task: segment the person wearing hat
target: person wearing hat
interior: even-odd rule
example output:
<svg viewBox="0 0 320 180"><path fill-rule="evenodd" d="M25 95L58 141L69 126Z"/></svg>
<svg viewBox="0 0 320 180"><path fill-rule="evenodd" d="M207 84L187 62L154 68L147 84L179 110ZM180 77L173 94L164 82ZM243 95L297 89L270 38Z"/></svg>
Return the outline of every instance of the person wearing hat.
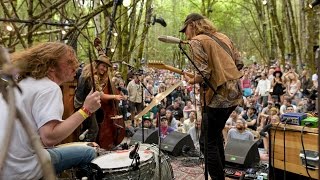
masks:
<svg viewBox="0 0 320 180"><path fill-rule="evenodd" d="M209 173L212 179L224 179L224 174L223 170L224 166L224 151L222 131L229 116L236 107L242 103L242 92L239 79L242 77L242 73L237 69L239 53L234 46L231 40L225 35L217 31L210 21L205 17L197 13L191 13L186 18L180 32L184 33L190 46L191 58L202 73L210 82L214 90L208 88L205 99L206 99L208 118L208 124L202 123L202 126L208 128L208 152L208 167ZM185 80L190 84L202 83L203 80L199 73L194 77L189 77L185 72ZM201 139L204 140L204 133L201 133ZM203 151L204 144L202 142L201 149Z"/></svg>
<svg viewBox="0 0 320 180"><path fill-rule="evenodd" d="M130 110L132 123L135 124L134 119L135 115L142 111L143 109L143 87L141 83L141 78L143 78L139 75L141 75L139 71L135 71L134 74L133 79L129 82L127 86L128 94L129 108Z"/></svg>
<svg viewBox="0 0 320 180"><path fill-rule="evenodd" d="M93 89L92 83L91 64L88 64L84 67L78 82L74 98L74 106L76 110L81 107L87 95ZM106 55L100 55L97 60L94 61L93 66L94 77L96 90L102 92L108 83L112 82L108 80L108 68L112 67L110 60ZM98 121L102 119L100 113L102 112L98 113L97 112L96 116L91 116L86 119L83 124L81 131L82 132L86 131L88 128L88 132L85 137L84 141L89 141L98 142L97 137L99 132ZM109 100L122 100L124 96L120 95L115 95L102 93L101 98L102 102L106 102Z"/></svg>
<svg viewBox="0 0 320 180"><path fill-rule="evenodd" d="M282 76L283 75L280 69L281 68L276 68L273 74L274 77L271 84L272 92L271 94L273 97L274 95L277 100L277 102L281 102L282 104L283 100L283 96L285 93L285 86L283 81Z"/></svg>

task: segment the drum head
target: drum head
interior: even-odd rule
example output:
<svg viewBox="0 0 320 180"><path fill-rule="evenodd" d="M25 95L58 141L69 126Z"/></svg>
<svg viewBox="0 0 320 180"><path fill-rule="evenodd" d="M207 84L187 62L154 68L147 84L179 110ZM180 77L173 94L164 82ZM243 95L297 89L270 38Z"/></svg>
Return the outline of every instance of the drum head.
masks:
<svg viewBox="0 0 320 180"><path fill-rule="evenodd" d="M134 160L129 158L130 150L125 150L123 151L116 151L99 157L93 160L92 163L97 164L100 168L104 170L107 169L120 169L131 166L131 165L133 161ZM140 160L141 164L153 158L153 152L149 150L140 150L138 151L140 158Z"/></svg>

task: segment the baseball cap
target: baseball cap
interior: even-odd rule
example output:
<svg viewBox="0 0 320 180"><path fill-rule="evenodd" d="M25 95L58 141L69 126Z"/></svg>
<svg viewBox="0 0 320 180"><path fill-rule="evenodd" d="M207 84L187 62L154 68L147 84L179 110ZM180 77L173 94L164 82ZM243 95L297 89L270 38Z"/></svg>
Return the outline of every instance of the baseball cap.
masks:
<svg viewBox="0 0 320 180"><path fill-rule="evenodd" d="M194 21L201 20L199 19L204 19L204 16L201 15L197 13L192 13L188 15L185 20L184 23L183 27L181 28L179 32L180 32L184 33L186 29L187 25Z"/></svg>

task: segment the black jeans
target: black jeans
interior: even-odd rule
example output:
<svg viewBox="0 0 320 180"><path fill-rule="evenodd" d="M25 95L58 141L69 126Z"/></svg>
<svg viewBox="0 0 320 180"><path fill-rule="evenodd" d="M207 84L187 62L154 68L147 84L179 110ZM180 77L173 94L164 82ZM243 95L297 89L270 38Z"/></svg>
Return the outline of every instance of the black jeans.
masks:
<svg viewBox="0 0 320 180"><path fill-rule="evenodd" d="M204 121L202 121L202 132L205 132L203 127L207 127L207 135L208 143L207 148L208 156L208 169L210 176L212 180L221 180L225 178L224 175L225 156L224 152L224 148L223 141L224 143L222 132L223 129L227 120L232 112L236 107L237 106L232 106L234 107L224 108L213 108L207 107L207 115L208 117L207 126L206 126ZM201 133L200 140L200 147L202 152L204 153L204 133Z"/></svg>

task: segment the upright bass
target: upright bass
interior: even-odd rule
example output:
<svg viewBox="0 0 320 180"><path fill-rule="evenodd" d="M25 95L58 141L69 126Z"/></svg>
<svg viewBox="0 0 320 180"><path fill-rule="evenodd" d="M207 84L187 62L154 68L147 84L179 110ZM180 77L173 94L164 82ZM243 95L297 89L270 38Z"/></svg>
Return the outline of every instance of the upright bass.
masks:
<svg viewBox="0 0 320 180"><path fill-rule="evenodd" d="M109 100L102 98L101 104L101 108L103 111L103 119L99 126L98 143L100 147L105 149L110 150L116 146L121 143L125 136L125 124L120 112L119 108L118 103L115 99ZM112 78L112 68L108 68L108 77L105 81L103 87L100 87L104 94L111 95L116 95L120 94L120 93L111 80ZM108 58L103 51L101 47L101 41L98 37L94 41L94 45L97 50L99 54L99 58L103 57L104 58Z"/></svg>

